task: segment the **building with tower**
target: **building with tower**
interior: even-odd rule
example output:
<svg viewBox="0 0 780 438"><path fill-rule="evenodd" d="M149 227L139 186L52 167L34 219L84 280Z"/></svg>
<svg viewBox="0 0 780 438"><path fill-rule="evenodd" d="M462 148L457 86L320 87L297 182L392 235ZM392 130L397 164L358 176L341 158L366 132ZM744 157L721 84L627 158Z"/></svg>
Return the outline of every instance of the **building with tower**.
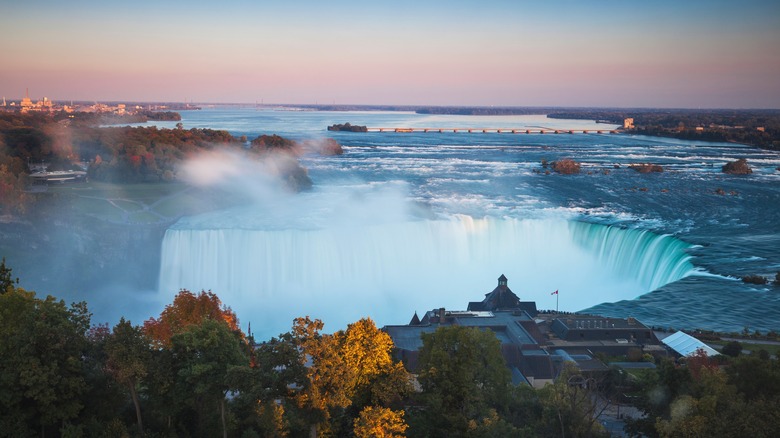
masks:
<svg viewBox="0 0 780 438"><path fill-rule="evenodd" d="M484 296L483 301L470 302L466 310L448 310L441 308L427 311L420 317L416 311L407 325L389 325L382 328L394 341L396 357L413 373L417 372L419 351L423 344L421 334L435 332L439 327L456 325L492 331L500 342L502 352L515 384L526 383L539 388L550 382L561 372L565 363L573 363L584 373L604 373L609 368L595 356L601 353L610 356L626 355L630 349L637 349L655 354L666 353L650 329L634 319L607 318L599 316L551 312L538 312L535 302L523 301L509 288L507 276L501 275L495 288Z"/></svg>

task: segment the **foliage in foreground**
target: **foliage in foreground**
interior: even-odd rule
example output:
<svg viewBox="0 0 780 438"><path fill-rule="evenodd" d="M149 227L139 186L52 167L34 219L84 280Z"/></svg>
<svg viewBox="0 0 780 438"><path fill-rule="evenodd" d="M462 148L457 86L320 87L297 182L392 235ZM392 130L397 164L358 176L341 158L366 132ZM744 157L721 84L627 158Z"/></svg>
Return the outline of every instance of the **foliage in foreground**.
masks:
<svg viewBox="0 0 780 438"><path fill-rule="evenodd" d="M259 344L239 331L236 316L214 293L181 291L161 315L139 326L122 319L112 329L105 325L91 326L86 303L66 304L52 297L41 298L18 287L9 268L0 264L0 281L5 289L0 294L0 436L125 436L402 437L606 436L598 416L620 393L632 392L646 416L628 423L629 433L654 437L721 436L778 436L780 425L780 362L764 353L714 359L699 355L678 363L666 359L658 362L658 368L637 378L614 370L596 379L565 366L556 382L541 389L512 385L497 339L491 331L453 325L424 335L419 358L418 391L413 390L414 378L392 357L393 341L367 317L331 334L323 333L324 323L307 317L295 319L290 331Z"/></svg>

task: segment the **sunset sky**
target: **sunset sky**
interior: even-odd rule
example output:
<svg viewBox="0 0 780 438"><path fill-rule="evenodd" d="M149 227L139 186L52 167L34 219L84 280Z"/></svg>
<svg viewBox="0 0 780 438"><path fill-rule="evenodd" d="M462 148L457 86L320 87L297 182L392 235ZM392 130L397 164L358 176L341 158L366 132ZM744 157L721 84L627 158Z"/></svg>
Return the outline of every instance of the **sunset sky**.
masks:
<svg viewBox="0 0 780 438"><path fill-rule="evenodd" d="M298 103L463 105L780 108L780 1L751 1L517 1L404 0L384 1L139 0L119 2L100 0L25 0L0 4L0 93L8 99L20 99L28 87L32 99L119 101L161 101Z"/></svg>

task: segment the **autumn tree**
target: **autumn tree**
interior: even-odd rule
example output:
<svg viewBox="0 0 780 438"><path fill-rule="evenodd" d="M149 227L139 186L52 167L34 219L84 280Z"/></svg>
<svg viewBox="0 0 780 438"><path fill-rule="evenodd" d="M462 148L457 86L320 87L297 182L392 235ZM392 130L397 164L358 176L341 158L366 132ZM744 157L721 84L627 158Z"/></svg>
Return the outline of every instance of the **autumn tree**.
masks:
<svg viewBox="0 0 780 438"><path fill-rule="evenodd" d="M291 331L260 345L255 349L254 366L241 380L240 398L245 405L261 406L260 417L256 423L248 426L267 435L281 436L285 433L317 435L346 435L352 430L354 421L367 406L382 408L400 404L401 398L411 391L411 380L403 365L392 360L392 342L388 335L377 328L371 319L364 319L349 325L347 329L330 334L322 334L324 324L319 320L306 317L295 319ZM286 400L280 405L271 403L275 400Z"/></svg>
<svg viewBox="0 0 780 438"><path fill-rule="evenodd" d="M201 324L205 319L219 321L227 326L230 330L239 331L238 320L234 312L228 307L224 306L216 294L210 291L201 291L198 295L183 289L175 297L172 304L166 306L158 318L151 318L144 323L143 331L152 341L156 347L170 347L172 337L177 334L182 333L192 326Z"/></svg>
<svg viewBox="0 0 780 438"><path fill-rule="evenodd" d="M343 355L339 354L338 348L342 335L338 333L330 335L320 333L325 325L318 319L313 320L308 317L302 318L295 318L291 333L293 342L301 352L299 360L306 370L306 385L294 396L298 407L308 412L310 435L315 436L323 428L327 432L330 426L328 421L331 417L331 409L338 408L345 408L351 404L351 391L354 386L354 370L346 365Z"/></svg>
<svg viewBox="0 0 780 438"><path fill-rule="evenodd" d="M398 438L406 436L405 433L408 427L403 419L404 411L396 411L386 408L369 406L361 411L359 417L354 420L354 427L353 432L356 438Z"/></svg>
<svg viewBox="0 0 780 438"><path fill-rule="evenodd" d="M411 392L411 378L401 362L395 362L392 357L393 343L391 338L386 332L379 330L370 318L364 318L354 323L350 324L339 338L341 342L340 349L343 355L346 366L350 368L354 386L351 390L353 402L357 404L356 408L360 410L369 405L389 407L392 402L396 401Z"/></svg>

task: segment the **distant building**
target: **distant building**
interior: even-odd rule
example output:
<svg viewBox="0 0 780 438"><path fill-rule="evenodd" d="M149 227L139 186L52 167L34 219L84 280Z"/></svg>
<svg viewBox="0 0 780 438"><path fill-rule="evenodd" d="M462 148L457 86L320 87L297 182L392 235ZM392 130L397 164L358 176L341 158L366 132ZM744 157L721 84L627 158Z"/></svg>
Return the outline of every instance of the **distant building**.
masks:
<svg viewBox="0 0 780 438"><path fill-rule="evenodd" d="M33 106L33 104L30 98L29 97L29 91L30 90L26 89L26 94L24 98L22 100L20 104L21 108L21 112L26 112L31 110Z"/></svg>
<svg viewBox="0 0 780 438"><path fill-rule="evenodd" d="M633 318L625 319L573 314L538 313L535 302L523 302L509 289L507 277L500 275L496 288L481 301L469 303L467 310L448 310L441 308L428 311L421 318L415 312L408 325L389 325L382 329L391 336L396 349L395 354L412 373L417 372L419 351L422 346L421 334L435 332L439 327L456 325L491 330L501 343L502 352L515 384L526 383L538 388L553 381L566 363L573 363L583 374L604 372L609 368L595 357L598 352L614 356L625 355L629 349L656 349L663 351L651 330Z"/></svg>
<svg viewBox="0 0 780 438"><path fill-rule="evenodd" d="M626 129L634 129L634 119L632 118L625 118L623 124L623 128Z"/></svg>
<svg viewBox="0 0 780 438"><path fill-rule="evenodd" d="M698 351L702 351L708 356L714 356L719 354L717 351L695 338L681 331L679 331L661 340L661 342L667 346L678 355L684 357L694 355Z"/></svg>

